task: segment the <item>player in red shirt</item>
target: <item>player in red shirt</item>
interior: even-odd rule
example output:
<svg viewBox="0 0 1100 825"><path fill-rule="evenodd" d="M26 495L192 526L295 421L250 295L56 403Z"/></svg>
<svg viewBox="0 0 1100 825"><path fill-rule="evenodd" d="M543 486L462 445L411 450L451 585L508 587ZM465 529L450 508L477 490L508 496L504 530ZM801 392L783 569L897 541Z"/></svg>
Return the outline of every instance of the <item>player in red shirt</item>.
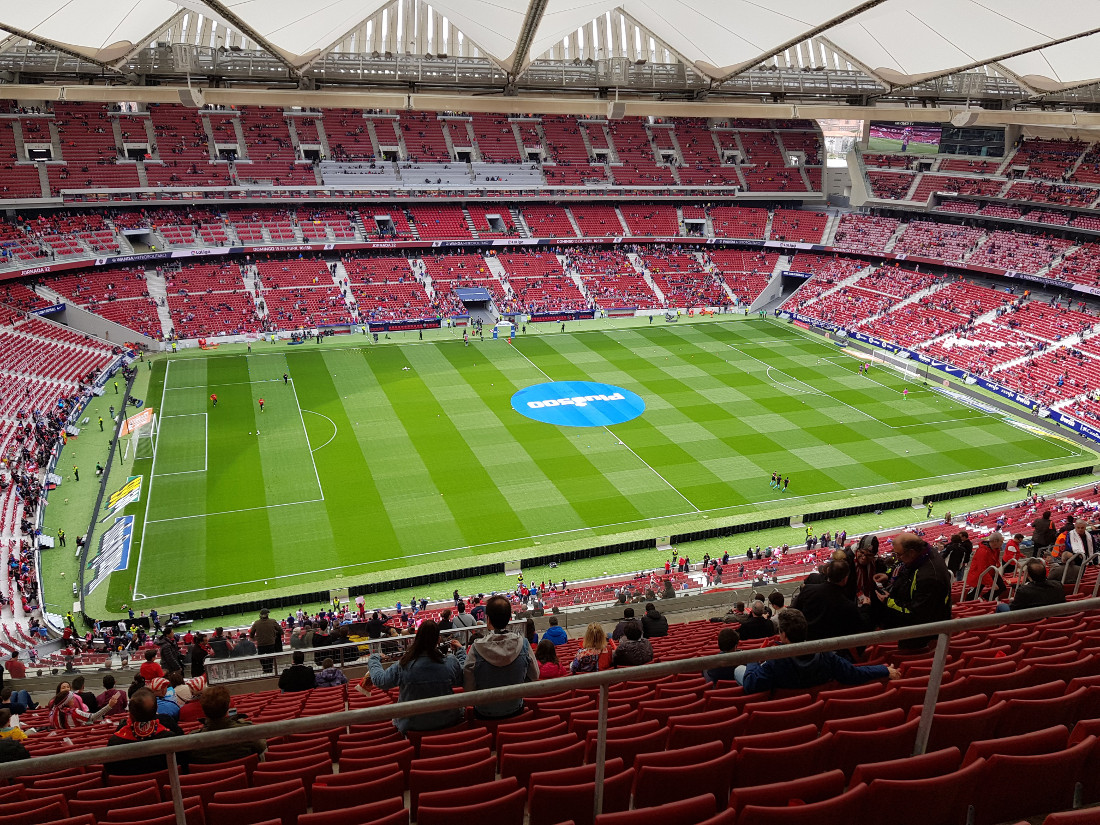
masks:
<svg viewBox="0 0 1100 825"><path fill-rule="evenodd" d="M218 398L216 394L211 394L210 399L212 403L213 407L217 408L216 407L218 400Z"/></svg>
<svg viewBox="0 0 1100 825"><path fill-rule="evenodd" d="M258 401L259 406L261 413L264 411L265 400L261 397Z"/></svg>

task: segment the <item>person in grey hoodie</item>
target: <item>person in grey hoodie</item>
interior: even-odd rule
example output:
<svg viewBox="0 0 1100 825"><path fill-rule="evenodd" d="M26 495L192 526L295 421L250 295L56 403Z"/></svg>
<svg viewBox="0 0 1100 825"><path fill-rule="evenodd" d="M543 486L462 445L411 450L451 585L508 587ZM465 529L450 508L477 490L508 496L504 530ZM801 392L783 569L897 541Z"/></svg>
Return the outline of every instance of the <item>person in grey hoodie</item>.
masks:
<svg viewBox="0 0 1100 825"><path fill-rule="evenodd" d="M486 619L490 633L474 641L463 669L463 682L465 692L514 685L538 680L540 668L526 637L507 631L512 614L511 605L506 597L492 596L485 605ZM522 698L500 702L474 704L474 714L480 718L489 719L507 718L522 712L524 705Z"/></svg>
<svg viewBox="0 0 1100 825"><path fill-rule="evenodd" d="M374 653L368 658L369 681L381 691L399 687L398 703L442 696L452 695L454 687L462 684L463 665L466 661L466 654L460 642L452 638L450 645L451 649L445 657L438 649L440 637L438 625L432 621L424 621L420 626L412 643L399 661L388 669L383 668L380 654ZM407 730L422 731L435 730L461 724L464 716L463 707L394 719L393 724L403 735Z"/></svg>

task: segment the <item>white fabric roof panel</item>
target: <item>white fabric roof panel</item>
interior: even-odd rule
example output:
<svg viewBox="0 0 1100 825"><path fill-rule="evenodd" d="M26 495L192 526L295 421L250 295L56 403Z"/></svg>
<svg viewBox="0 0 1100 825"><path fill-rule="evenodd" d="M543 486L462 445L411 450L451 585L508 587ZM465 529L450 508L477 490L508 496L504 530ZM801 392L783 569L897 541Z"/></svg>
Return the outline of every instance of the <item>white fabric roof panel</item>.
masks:
<svg viewBox="0 0 1100 825"><path fill-rule="evenodd" d="M923 0L919 3L890 1L830 30L826 35L830 40L891 82L910 82L924 75L937 74L949 69L995 58L1000 55L1038 46L1100 25L1100 2L1083 3L1078 0L980 0Z"/></svg>
<svg viewBox="0 0 1100 825"><path fill-rule="evenodd" d="M626 0L619 5L634 19L657 34L682 55L695 63L700 70L714 77L722 77L761 55L864 4L863 0L775 0L765 4L749 0Z"/></svg>
<svg viewBox="0 0 1100 825"><path fill-rule="evenodd" d="M905 84L1019 51L1036 50L1002 62L1008 70L1042 91L1080 84L1100 75L1100 36L1094 35L1054 46L1043 45L1100 28L1100 0L770 0L549 0L525 58L529 61L609 11L619 9L709 77L721 78L788 44L805 39L816 29L852 58L893 84ZM99 60L117 59L183 9L233 28L249 28L299 66L335 44L366 19L387 6L397 14L395 0L129 0L8 0L0 5L0 26L75 50ZM510 67L531 0L423 0L502 66ZM242 26L228 24L216 10L219 5ZM414 22L405 18L406 32Z"/></svg>
<svg viewBox="0 0 1100 825"><path fill-rule="evenodd" d="M7 26L30 33L49 41L70 46L87 55L97 57L117 44L133 44L163 25L179 8L177 3L166 0L132 0L105 2L101 0L36 0L29 2L6 1L0 7L0 26ZM101 59L110 59L110 54Z"/></svg>

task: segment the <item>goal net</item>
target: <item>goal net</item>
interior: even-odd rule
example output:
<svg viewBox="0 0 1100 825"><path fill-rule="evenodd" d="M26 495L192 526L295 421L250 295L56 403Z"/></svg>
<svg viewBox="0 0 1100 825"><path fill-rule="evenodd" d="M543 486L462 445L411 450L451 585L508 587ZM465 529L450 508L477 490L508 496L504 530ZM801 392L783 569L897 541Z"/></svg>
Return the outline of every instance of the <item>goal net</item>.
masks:
<svg viewBox="0 0 1100 825"><path fill-rule="evenodd" d="M902 375L906 380L914 382L919 380L918 364L903 356L876 347L872 352L870 358L870 363L892 369Z"/></svg>
<svg viewBox="0 0 1100 825"><path fill-rule="evenodd" d="M125 438L123 460L133 460L151 458L155 450L158 431L158 419L151 407L124 421L121 434Z"/></svg>

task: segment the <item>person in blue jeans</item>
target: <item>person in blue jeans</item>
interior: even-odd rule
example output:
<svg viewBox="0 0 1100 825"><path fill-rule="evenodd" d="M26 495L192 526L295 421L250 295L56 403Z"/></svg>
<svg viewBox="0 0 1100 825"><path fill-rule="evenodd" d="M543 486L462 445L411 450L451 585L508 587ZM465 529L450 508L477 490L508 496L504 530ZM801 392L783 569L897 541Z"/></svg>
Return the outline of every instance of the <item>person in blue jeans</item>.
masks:
<svg viewBox="0 0 1100 825"><path fill-rule="evenodd" d="M785 689L805 689L836 681L843 684L858 684L877 679L898 679L901 674L895 667L883 665L855 666L832 651L796 656L739 666L734 670L734 677L746 694ZM778 615L781 644L795 644L806 641L808 636L808 623L801 611L789 607Z"/></svg>
<svg viewBox="0 0 1100 825"><path fill-rule="evenodd" d="M0 708L11 710L12 715L18 715L28 710L33 710L39 707L38 703L34 702L28 691L24 690L14 690L6 686L0 694Z"/></svg>

